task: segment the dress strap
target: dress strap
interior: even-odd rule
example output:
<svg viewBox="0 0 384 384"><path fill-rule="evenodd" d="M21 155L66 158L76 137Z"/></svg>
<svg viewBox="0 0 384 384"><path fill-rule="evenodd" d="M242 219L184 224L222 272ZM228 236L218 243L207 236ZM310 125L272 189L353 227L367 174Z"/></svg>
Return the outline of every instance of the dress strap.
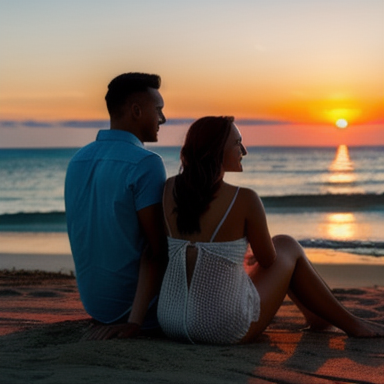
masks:
<svg viewBox="0 0 384 384"><path fill-rule="evenodd" d="M216 228L210 240L212 243L217 234L223 224L234 204L238 194L240 187L237 187L236 193L235 194L228 208L220 222Z"/></svg>
<svg viewBox="0 0 384 384"><path fill-rule="evenodd" d="M168 231L168 236L171 237L172 237L172 235L171 230L166 216L164 213L164 219L166 226L166 227Z"/></svg>

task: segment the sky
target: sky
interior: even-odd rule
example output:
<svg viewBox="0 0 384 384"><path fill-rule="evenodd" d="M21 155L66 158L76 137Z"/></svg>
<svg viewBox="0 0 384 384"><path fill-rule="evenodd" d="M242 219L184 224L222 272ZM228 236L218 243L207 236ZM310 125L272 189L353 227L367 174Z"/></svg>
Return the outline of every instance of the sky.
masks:
<svg viewBox="0 0 384 384"><path fill-rule="evenodd" d="M93 140L98 129L109 127L104 98L109 80L122 73L133 71L156 73L162 77L161 92L165 101L164 112L169 121L159 132L159 145L181 145L190 121L205 115L234 115L247 145L384 145L384 0L148 0L74 0L0 0L0 147L44 147L81 146ZM337 119L344 119L349 125L345 128L336 128Z"/></svg>

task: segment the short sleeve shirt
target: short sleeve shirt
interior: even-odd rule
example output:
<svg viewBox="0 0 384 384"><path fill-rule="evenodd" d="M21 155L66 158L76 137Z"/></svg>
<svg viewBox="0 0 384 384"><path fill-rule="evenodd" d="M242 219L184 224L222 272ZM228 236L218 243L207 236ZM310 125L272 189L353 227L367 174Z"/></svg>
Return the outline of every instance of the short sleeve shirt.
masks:
<svg viewBox="0 0 384 384"><path fill-rule="evenodd" d="M163 188L166 176L163 162L160 156L146 149L137 137L127 131L113 130L102 130L98 133L96 141L79 150L69 163L65 184L65 202L68 233L75 265L77 281L81 299L86 310L93 318L105 323L114 322L130 311L136 291L140 258L146 242L138 221L137 211L161 202Z"/></svg>

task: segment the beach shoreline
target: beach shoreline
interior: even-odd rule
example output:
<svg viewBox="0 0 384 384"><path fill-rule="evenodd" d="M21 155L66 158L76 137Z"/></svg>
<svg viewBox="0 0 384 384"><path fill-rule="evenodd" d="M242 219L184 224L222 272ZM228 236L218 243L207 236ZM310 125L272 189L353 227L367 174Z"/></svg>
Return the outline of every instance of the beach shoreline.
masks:
<svg viewBox="0 0 384 384"><path fill-rule="evenodd" d="M335 328L328 332L303 332L304 318L290 300L286 299L271 325L255 344L236 346L214 346L179 343L165 338L152 338L144 337L128 340L88 341L82 339L90 324L90 319L81 305L74 277L66 274L28 271L4 271L0 272L0 295L2 303L0 310L0 381L5 384L28 383L132 383L174 383L180 384L197 383L216 384L311 383L320 384L337 382L370 383L383 384L384 370L384 339L351 339ZM384 324L384 286L349 288L334 288L335 295L350 310L357 315ZM341 274L339 280L348 279L347 275Z"/></svg>
<svg viewBox="0 0 384 384"><path fill-rule="evenodd" d="M331 288L352 288L384 286L384 265L383 258L375 260L370 257L361 256L333 250L313 249L305 249L309 258L320 275ZM66 275L75 275L75 268L71 254L28 254L0 253L0 270L17 271L23 270L28 271L41 271L59 273Z"/></svg>
<svg viewBox="0 0 384 384"><path fill-rule="evenodd" d="M384 370L384 339L357 340L349 338L337 329L319 333L304 331L304 318L290 300L286 299L271 324L255 344L236 346L217 346L184 344L163 338L142 337L129 340L88 341L81 339L92 322L81 304L74 274L74 266L66 232L0 232L0 346L0 382L6 384L35 384L112 383L231 384L255 384L278 383L291 384L364 383L383 384ZM358 316L384 324L384 258L352 254L335 249L305 248L308 257L339 300L351 311Z"/></svg>
<svg viewBox="0 0 384 384"><path fill-rule="evenodd" d="M67 234L66 232L0 232L0 270L8 270L43 271L74 275L75 269ZM384 286L384 257L374 257L370 255L359 255L337 249L305 248L306 254L320 274L331 288L350 288Z"/></svg>

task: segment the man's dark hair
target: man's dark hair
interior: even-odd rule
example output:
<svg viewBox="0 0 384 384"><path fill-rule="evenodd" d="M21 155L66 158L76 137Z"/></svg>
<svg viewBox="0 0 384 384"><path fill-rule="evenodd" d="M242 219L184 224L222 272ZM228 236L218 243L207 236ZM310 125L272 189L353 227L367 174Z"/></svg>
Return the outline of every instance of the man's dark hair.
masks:
<svg viewBox="0 0 384 384"><path fill-rule="evenodd" d="M114 78L109 84L107 93L105 97L108 111L111 117L120 115L122 107L130 96L135 93L146 92L148 88L159 89L161 84L161 80L160 75L132 72L122 74Z"/></svg>

